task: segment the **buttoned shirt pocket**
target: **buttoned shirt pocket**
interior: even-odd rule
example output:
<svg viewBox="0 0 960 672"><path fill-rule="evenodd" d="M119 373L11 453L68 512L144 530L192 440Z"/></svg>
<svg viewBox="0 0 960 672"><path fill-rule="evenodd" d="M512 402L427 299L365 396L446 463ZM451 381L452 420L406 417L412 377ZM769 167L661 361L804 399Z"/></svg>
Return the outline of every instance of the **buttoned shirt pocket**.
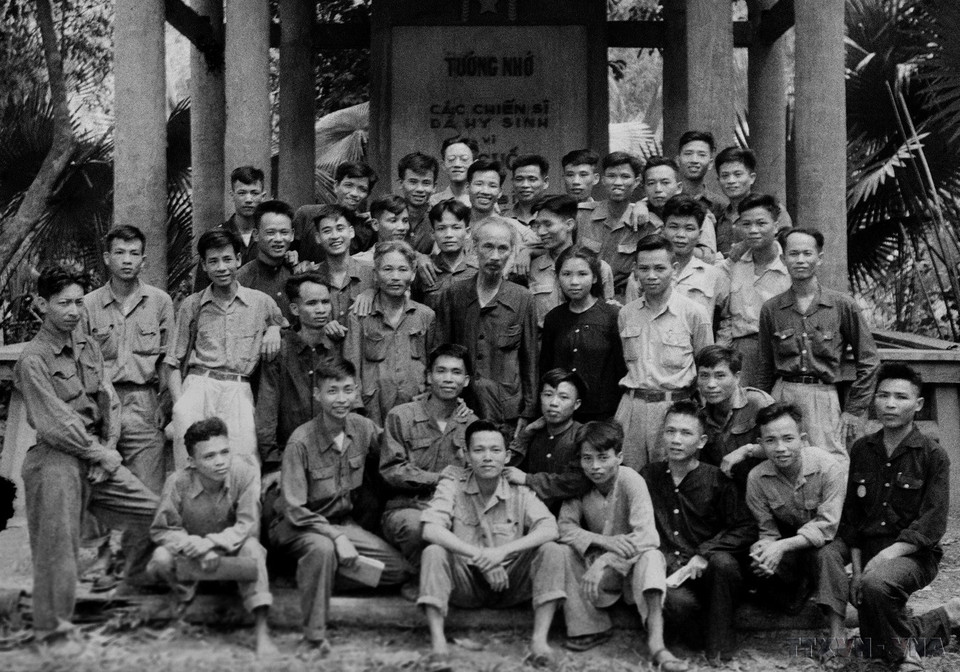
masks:
<svg viewBox="0 0 960 672"><path fill-rule="evenodd" d="M384 335L380 333L366 333L363 338L363 356L365 360L370 361L378 362L386 359L388 347L388 342Z"/></svg>
<svg viewBox="0 0 960 672"><path fill-rule="evenodd" d="M132 346L132 350L135 354L146 355L160 355L161 335L159 326L155 325L137 325L135 331Z"/></svg>
<svg viewBox="0 0 960 672"><path fill-rule="evenodd" d="M634 256L637 252L638 241L626 241L622 242L617 245L617 253L621 255Z"/></svg>
<svg viewBox="0 0 960 672"><path fill-rule="evenodd" d="M65 360L63 361L56 361L51 367L51 380L56 393L59 398L68 404L81 395L84 391L84 383L78 374L76 365L71 362Z"/></svg>
<svg viewBox="0 0 960 672"><path fill-rule="evenodd" d="M498 335L497 340L498 348L502 350L516 350L520 344L522 333L522 329L520 325L513 325L508 327L504 333Z"/></svg>
<svg viewBox="0 0 960 672"><path fill-rule="evenodd" d="M541 278L539 281L530 283L529 288L530 292L535 295L543 295L552 293L555 288L555 282Z"/></svg>
<svg viewBox="0 0 960 672"><path fill-rule="evenodd" d="M774 332L774 345L779 356L785 358L792 358L799 357L800 353L800 346L796 334L796 330L792 328Z"/></svg>
<svg viewBox="0 0 960 672"><path fill-rule="evenodd" d="M838 335L834 330L815 328L810 332L811 348L814 356L829 361L834 358L835 342Z"/></svg>
<svg viewBox="0 0 960 672"><path fill-rule="evenodd" d="M310 477L309 492L310 503L328 501L338 495L338 490L336 481L337 471L336 465L321 465L323 466L310 467L309 472Z"/></svg>
<svg viewBox="0 0 960 672"><path fill-rule="evenodd" d="M584 237L580 239L579 244L589 249L595 253L599 255L601 251L602 247L602 243L600 241L593 239Z"/></svg>
<svg viewBox="0 0 960 672"><path fill-rule="evenodd" d="M509 516L507 519L490 525L493 543L494 547L500 547L518 538L518 521Z"/></svg>
<svg viewBox="0 0 960 672"><path fill-rule="evenodd" d="M91 334L98 345L105 360L117 359L118 349L115 326L111 323L105 324L95 324L91 326Z"/></svg>
<svg viewBox="0 0 960 672"><path fill-rule="evenodd" d="M410 462L417 467L431 471L435 471L434 464L435 460L430 449L433 445L433 439L429 437L415 438L409 443L409 453L408 457Z"/></svg>
<svg viewBox="0 0 960 672"><path fill-rule="evenodd" d="M878 495L876 475L868 472L855 472L850 475L849 480L853 487L853 496L858 503L863 508L870 508Z"/></svg>
<svg viewBox="0 0 960 672"><path fill-rule="evenodd" d="M894 478L892 484L891 502L896 513L906 520L916 519L923 496L924 480L912 477L906 474L899 473Z"/></svg>
<svg viewBox="0 0 960 672"><path fill-rule="evenodd" d="M362 482L365 459L365 455L352 455L347 458L347 473L344 480L343 489L352 490L359 488Z"/></svg>
<svg viewBox="0 0 960 672"><path fill-rule="evenodd" d="M469 502L464 497L454 503L453 518L453 527L452 531L457 537L481 546L487 546L486 540L481 527L480 521Z"/></svg>
<svg viewBox="0 0 960 672"><path fill-rule="evenodd" d="M640 360L642 353L641 351L642 347L641 341L642 331L638 326L631 325L627 325L621 334L621 338L623 347L624 358L627 362Z"/></svg>
<svg viewBox="0 0 960 672"><path fill-rule="evenodd" d="M689 338L685 338L683 334L671 332L665 335L662 340L661 362L666 368L677 370L685 368L692 360L692 344Z"/></svg>

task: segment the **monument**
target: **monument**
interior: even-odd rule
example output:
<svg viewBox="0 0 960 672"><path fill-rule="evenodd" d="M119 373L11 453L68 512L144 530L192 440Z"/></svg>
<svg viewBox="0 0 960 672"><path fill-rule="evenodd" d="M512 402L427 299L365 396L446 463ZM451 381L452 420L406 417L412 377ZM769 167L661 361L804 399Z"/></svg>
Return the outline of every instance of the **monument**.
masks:
<svg viewBox="0 0 960 672"><path fill-rule="evenodd" d="M507 166L518 154L543 153L550 162L552 174L559 176L561 155L572 149L592 147L603 153L607 148L607 102L606 2L556 3L545 0L402 0L373 3L372 63L371 104L371 156L381 174L394 180L398 158L417 149L437 155L444 139L465 135L477 140L482 155L501 160Z"/></svg>

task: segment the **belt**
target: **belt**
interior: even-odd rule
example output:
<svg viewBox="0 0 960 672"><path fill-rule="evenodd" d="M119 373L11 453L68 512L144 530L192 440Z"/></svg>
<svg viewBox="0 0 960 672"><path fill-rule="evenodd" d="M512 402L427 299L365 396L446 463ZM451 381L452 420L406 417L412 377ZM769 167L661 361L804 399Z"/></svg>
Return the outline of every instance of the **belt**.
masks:
<svg viewBox="0 0 960 672"><path fill-rule="evenodd" d="M249 376L235 373L227 372L196 366L191 366L188 370L188 375L194 375L206 377L221 381L242 382L248 382Z"/></svg>
<svg viewBox="0 0 960 672"><path fill-rule="evenodd" d="M748 334L740 336L734 337L733 336L732 340L758 340L759 333L753 333L752 334Z"/></svg>
<svg viewBox="0 0 960 672"><path fill-rule="evenodd" d="M785 382L814 385L826 384L816 376L804 375L785 375L780 377Z"/></svg>
<svg viewBox="0 0 960 672"><path fill-rule="evenodd" d="M642 399L643 401L650 402L676 401L690 399L693 395L693 391L688 389L676 390L668 390L666 391L658 390L629 389L624 392L632 397Z"/></svg>

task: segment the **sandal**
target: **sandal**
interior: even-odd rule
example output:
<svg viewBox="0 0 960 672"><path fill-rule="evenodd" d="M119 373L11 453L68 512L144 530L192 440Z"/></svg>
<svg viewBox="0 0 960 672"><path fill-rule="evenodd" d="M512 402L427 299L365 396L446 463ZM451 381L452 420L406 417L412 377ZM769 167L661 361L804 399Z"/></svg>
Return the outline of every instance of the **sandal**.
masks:
<svg viewBox="0 0 960 672"><path fill-rule="evenodd" d="M652 659L657 668L663 672L686 672L690 669L687 661L679 659L667 649L664 648L657 651L652 654Z"/></svg>
<svg viewBox="0 0 960 672"><path fill-rule="evenodd" d="M552 656L547 654L538 654L531 651L522 659L522 664L538 669L547 669L551 670L556 669L556 662Z"/></svg>
<svg viewBox="0 0 960 672"><path fill-rule="evenodd" d="M609 641L612 636L612 631L608 630L602 632L570 637L567 637L564 643L564 647L569 650L577 652L581 652L586 651L601 645Z"/></svg>

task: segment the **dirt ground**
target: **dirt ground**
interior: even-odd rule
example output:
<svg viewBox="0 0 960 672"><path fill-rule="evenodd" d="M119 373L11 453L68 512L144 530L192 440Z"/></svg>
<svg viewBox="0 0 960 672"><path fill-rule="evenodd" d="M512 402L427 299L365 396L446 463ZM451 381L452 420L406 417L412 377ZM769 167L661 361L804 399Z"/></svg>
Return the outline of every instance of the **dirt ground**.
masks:
<svg viewBox="0 0 960 672"><path fill-rule="evenodd" d="M293 630L273 633L282 655L269 661L257 661L252 650L252 630L189 626L148 627L138 623L129 612L117 610L109 622L81 626L83 654L67 659L57 658L30 644L0 652L0 669L4 672L87 672L139 670L146 672L282 671L413 672L424 669L419 660L430 649L425 627L420 622L404 629L333 628L331 632L332 653L324 659L299 648L299 634ZM488 630L471 632L455 631L447 633L454 644L454 669L475 672L507 672L532 669L523 664L529 630ZM741 633L742 648L736 660L720 669L743 672L774 672L778 670L818 670L819 665L809 654L809 640L803 641L787 632ZM610 642L588 653L572 654L561 649L562 629L551 637L560 658L559 670L566 672L617 672L631 670L653 670L642 634L620 630ZM953 521L944 542L945 555L940 572L933 585L915 595L910 604L915 611L926 611L956 594L960 569L960 522ZM927 659L927 668L944 672L960 671L960 647L955 641L948 646L945 655ZM711 669L702 655L676 644L671 649L691 662L692 669ZM874 662L855 660L840 668L847 672L870 672L887 668Z"/></svg>

